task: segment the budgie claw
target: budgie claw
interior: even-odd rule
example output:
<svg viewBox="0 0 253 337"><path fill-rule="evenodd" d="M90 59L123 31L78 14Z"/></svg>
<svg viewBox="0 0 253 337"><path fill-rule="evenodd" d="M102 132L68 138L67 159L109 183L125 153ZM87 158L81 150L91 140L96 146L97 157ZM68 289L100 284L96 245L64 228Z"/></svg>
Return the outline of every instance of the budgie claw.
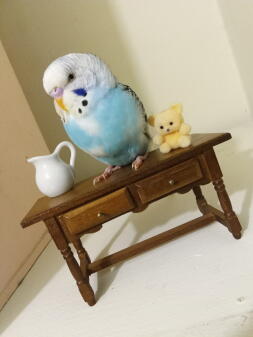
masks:
<svg viewBox="0 0 253 337"><path fill-rule="evenodd" d="M132 163L132 169L137 170L140 168L146 158L147 158L148 154L147 152L146 154L141 156L137 156L136 158Z"/></svg>
<svg viewBox="0 0 253 337"><path fill-rule="evenodd" d="M94 178L93 183L93 185L97 185L96 184L106 180L110 177L113 173L114 172L120 169L122 167L120 166L110 166L108 167L107 167L103 173L103 174L100 175Z"/></svg>

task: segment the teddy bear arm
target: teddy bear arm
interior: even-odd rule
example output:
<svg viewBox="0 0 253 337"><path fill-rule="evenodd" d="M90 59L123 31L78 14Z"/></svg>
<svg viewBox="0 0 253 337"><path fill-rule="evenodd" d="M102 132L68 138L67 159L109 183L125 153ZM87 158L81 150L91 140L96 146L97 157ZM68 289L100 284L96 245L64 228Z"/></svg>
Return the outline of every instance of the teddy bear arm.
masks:
<svg viewBox="0 0 253 337"><path fill-rule="evenodd" d="M180 134L184 135L188 135L189 134L191 130L191 126L187 124L183 123L182 124L179 131L180 133Z"/></svg>
<svg viewBox="0 0 253 337"><path fill-rule="evenodd" d="M159 145L161 145L163 142L163 137L161 135L157 135L153 137L153 140L154 144Z"/></svg>

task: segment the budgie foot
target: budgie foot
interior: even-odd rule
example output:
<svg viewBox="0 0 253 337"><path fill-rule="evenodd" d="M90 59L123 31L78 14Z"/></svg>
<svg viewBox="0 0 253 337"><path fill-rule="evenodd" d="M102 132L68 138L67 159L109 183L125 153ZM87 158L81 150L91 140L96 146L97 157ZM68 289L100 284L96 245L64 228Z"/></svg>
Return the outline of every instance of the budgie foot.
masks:
<svg viewBox="0 0 253 337"><path fill-rule="evenodd" d="M147 154L141 156L137 156L135 160L132 163L132 169L137 170L139 169L147 157L148 155L148 153L145 153Z"/></svg>
<svg viewBox="0 0 253 337"><path fill-rule="evenodd" d="M113 173L114 172L120 169L122 167L120 166L108 166L103 173L103 174L100 175L94 178L93 183L93 185L97 185L96 184L106 180L110 177Z"/></svg>

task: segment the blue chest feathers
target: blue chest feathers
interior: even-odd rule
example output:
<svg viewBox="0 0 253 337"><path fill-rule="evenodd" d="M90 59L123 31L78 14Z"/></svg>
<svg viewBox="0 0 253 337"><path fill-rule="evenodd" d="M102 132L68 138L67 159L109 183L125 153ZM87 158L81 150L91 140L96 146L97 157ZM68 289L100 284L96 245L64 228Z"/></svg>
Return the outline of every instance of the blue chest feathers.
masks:
<svg viewBox="0 0 253 337"><path fill-rule="evenodd" d="M126 165L139 154L146 152L147 140L143 134L144 124L145 122L133 96L119 88L113 88L105 96L93 104L88 114L83 116L78 116L70 115L64 126L66 131L71 139L77 146L106 163L112 165Z"/></svg>

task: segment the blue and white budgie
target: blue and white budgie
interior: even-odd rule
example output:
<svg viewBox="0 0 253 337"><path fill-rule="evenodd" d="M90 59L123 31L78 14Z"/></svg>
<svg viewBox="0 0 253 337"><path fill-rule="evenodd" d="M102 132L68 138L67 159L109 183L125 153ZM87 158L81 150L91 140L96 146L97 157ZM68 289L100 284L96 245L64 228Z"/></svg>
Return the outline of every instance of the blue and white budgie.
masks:
<svg viewBox="0 0 253 337"><path fill-rule="evenodd" d="M110 177L112 173L121 167L132 163L133 169L138 169L146 158L148 149L149 139L147 131L147 120L143 105L133 90L129 87L118 82L108 67L101 59L94 55L90 54L68 54L57 59L50 64L44 73L43 84L45 91L54 98L55 107L62 120L65 129L68 135L77 146L100 161L109 165L101 176L94 178L94 183L100 182Z"/></svg>

